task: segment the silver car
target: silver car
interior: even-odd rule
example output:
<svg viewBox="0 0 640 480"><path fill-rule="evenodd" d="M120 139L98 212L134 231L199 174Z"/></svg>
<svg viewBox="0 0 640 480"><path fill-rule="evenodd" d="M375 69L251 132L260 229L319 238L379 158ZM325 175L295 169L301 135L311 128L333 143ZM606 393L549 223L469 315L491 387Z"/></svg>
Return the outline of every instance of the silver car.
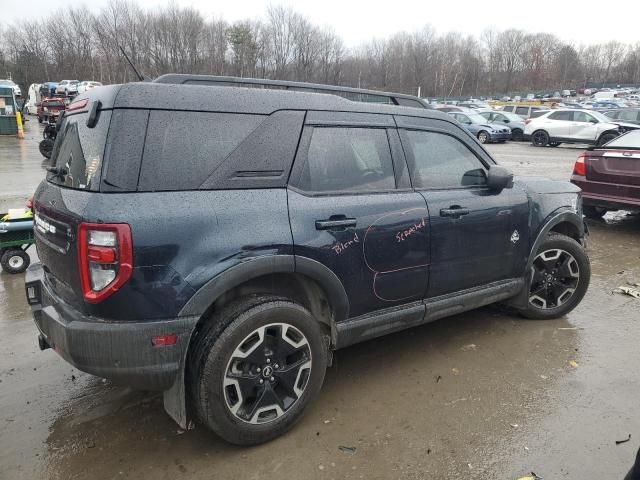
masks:
<svg viewBox="0 0 640 480"><path fill-rule="evenodd" d="M510 127L512 135L512 140L519 141L523 140L525 124L523 119L518 115L510 112L492 111L481 111L480 114L490 122L493 123L504 124Z"/></svg>

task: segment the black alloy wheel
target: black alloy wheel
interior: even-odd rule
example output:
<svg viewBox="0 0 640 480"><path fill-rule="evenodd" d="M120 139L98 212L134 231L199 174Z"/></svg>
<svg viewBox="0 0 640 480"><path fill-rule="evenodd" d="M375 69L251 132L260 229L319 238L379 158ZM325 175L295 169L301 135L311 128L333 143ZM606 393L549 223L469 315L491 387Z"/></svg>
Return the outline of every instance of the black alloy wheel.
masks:
<svg viewBox="0 0 640 480"><path fill-rule="evenodd" d="M529 303L536 307L544 310L560 307L569 300L577 289L580 281L580 268L574 256L562 249L557 248L544 251L538 254L533 262L533 275L529 295Z"/></svg>

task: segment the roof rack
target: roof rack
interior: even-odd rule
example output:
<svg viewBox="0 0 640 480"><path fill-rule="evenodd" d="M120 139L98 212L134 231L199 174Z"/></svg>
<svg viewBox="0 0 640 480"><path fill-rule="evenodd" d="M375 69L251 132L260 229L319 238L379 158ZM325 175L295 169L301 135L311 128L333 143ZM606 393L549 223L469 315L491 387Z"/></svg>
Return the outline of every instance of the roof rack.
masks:
<svg viewBox="0 0 640 480"><path fill-rule="evenodd" d="M152 81L156 83L194 85L227 86L273 89L299 91L313 93L333 94L357 102L397 105L417 108L432 109L430 105L422 99L416 96L357 88L289 81L222 76L179 74L165 74Z"/></svg>

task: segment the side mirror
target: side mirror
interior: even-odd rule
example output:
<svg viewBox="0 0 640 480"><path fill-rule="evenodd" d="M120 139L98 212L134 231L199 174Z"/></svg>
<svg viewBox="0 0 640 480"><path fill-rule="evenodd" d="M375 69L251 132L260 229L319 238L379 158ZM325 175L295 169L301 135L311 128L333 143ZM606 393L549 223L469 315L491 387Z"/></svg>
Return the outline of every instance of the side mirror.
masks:
<svg viewBox="0 0 640 480"><path fill-rule="evenodd" d="M589 121L590 123L595 124L599 123L599 121L597 119L593 118L592 117Z"/></svg>
<svg viewBox="0 0 640 480"><path fill-rule="evenodd" d="M504 123L506 124L511 122L510 121L509 119L504 119Z"/></svg>
<svg viewBox="0 0 640 480"><path fill-rule="evenodd" d="M487 182L487 186L492 190L499 192L505 189L509 189L513 187L513 174L511 171L504 167L496 165L491 165L488 173Z"/></svg>

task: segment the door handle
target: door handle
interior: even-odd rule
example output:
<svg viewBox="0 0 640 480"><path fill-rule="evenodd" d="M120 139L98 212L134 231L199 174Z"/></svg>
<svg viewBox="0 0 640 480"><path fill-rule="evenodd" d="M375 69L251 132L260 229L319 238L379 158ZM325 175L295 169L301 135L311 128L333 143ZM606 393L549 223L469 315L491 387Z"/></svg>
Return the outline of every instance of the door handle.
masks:
<svg viewBox="0 0 640 480"><path fill-rule="evenodd" d="M357 220L354 218L347 218L343 215L338 216L333 216L328 219L322 220L316 220L315 225L316 229L319 230L344 229L350 227L355 227L357 224Z"/></svg>
<svg viewBox="0 0 640 480"><path fill-rule="evenodd" d="M440 211L440 217L449 217L458 218L462 216L470 213L469 209L455 205L448 208L442 209Z"/></svg>

